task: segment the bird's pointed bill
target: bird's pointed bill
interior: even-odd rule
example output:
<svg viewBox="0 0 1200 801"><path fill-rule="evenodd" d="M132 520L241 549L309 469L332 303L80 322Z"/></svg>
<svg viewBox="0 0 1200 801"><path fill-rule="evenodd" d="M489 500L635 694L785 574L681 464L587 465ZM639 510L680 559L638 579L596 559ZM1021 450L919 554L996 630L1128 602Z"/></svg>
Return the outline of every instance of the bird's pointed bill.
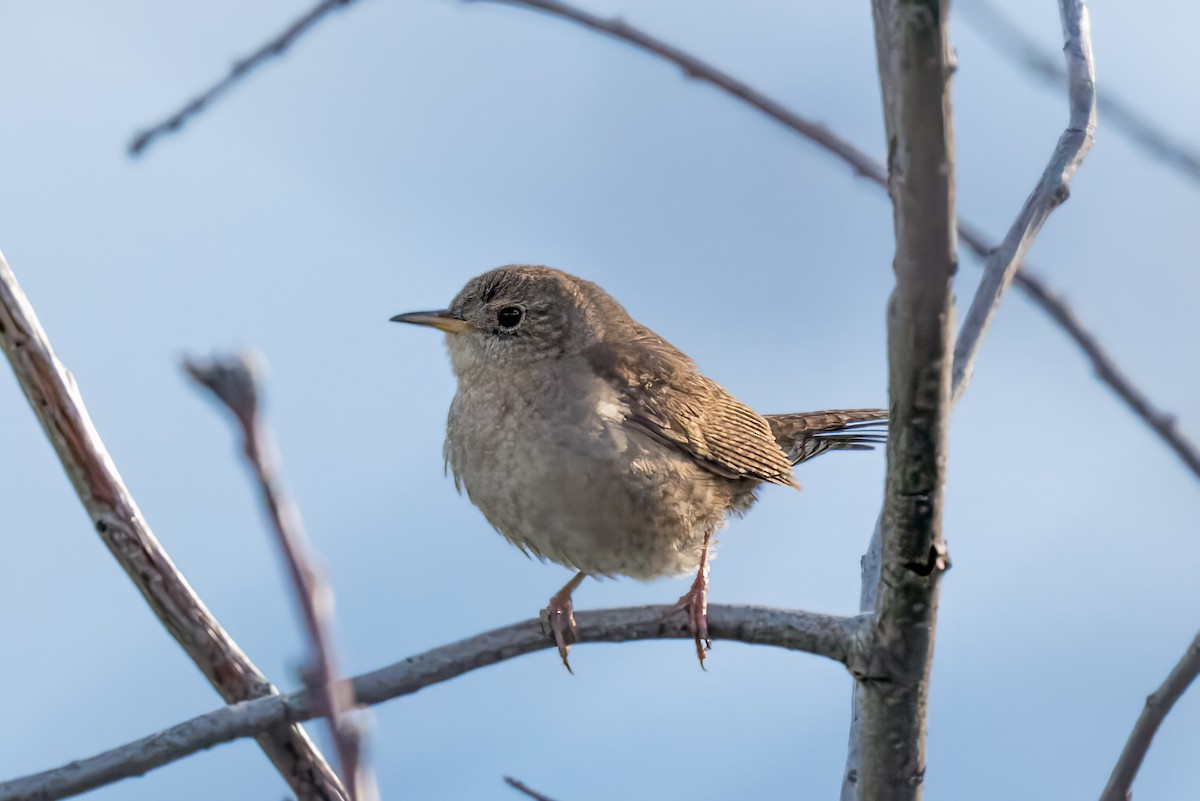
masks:
<svg viewBox="0 0 1200 801"><path fill-rule="evenodd" d="M390 321L435 327L448 333L463 333L474 327L469 323L452 315L448 310L434 310L399 314L391 317Z"/></svg>

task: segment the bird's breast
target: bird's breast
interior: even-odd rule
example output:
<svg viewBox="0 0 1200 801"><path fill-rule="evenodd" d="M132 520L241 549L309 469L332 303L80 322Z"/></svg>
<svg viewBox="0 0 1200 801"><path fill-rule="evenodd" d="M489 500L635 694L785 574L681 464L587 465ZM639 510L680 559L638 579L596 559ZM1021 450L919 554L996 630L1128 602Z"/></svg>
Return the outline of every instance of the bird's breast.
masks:
<svg viewBox="0 0 1200 801"><path fill-rule="evenodd" d="M682 452L658 442L625 424L626 407L610 384L580 369L555 382L533 382L484 391L462 380L447 422L446 459L460 487L509 541L537 555L595 575L622 574L644 579L694 569L705 533L719 526L737 491L730 482L704 471ZM530 396L529 385L544 386L544 391Z"/></svg>

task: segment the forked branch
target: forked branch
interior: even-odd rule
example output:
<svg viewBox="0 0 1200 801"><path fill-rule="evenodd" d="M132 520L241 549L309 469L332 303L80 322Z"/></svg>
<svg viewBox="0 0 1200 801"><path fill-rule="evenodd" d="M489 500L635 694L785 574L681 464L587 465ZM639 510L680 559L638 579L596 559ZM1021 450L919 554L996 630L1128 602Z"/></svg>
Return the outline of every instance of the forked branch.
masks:
<svg viewBox="0 0 1200 801"><path fill-rule="evenodd" d="M31 306L4 257L0 253L0 343L25 394L98 534L155 614L227 703L278 694L269 682L229 636L180 573L150 529L124 483L91 420L72 376L58 359ZM300 799L340 801L346 797L340 782L301 727L284 723L262 732L258 742Z"/></svg>
<svg viewBox="0 0 1200 801"><path fill-rule="evenodd" d="M322 715L322 710L309 691L285 696L278 695L225 707L104 753L62 767L0 784L0 801L54 801L140 774L216 745ZM554 641L543 634L539 620L534 619L485 633L417 655L351 680L354 697L359 704L374 705L518 656L554 647ZM715 605L709 607L709 626L713 636L726 640L775 646L827 657L857 670L864 660L861 633L868 620L764 607ZM579 643L693 638L684 618L673 605L576 612Z"/></svg>

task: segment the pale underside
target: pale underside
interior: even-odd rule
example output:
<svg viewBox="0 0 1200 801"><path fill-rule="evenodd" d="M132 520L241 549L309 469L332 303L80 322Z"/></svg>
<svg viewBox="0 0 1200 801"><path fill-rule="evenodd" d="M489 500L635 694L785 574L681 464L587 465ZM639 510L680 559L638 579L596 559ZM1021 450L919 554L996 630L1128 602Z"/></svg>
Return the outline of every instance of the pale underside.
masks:
<svg viewBox="0 0 1200 801"><path fill-rule="evenodd" d="M695 570L706 534L719 528L727 512L745 510L754 500L755 479L726 479L704 468L683 450L666 445L626 419L630 411L608 383L581 371L549 403L557 413L511 415L503 391L484 394L460 389L451 410L445 457L458 485L500 533L524 551L594 576L623 575L645 580ZM564 418L580 422L568 428L549 421ZM470 419L471 425L455 424Z"/></svg>

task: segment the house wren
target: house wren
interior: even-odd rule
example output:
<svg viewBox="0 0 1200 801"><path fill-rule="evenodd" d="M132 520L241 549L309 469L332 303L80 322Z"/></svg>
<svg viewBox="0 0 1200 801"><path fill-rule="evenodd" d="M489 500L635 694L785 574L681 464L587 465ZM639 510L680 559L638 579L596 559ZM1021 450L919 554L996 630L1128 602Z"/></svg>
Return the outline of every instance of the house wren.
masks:
<svg viewBox="0 0 1200 801"><path fill-rule="evenodd" d="M868 449L884 440L885 410L861 409L761 416L698 371L691 358L636 321L598 285L545 266L515 265L494 269L468 282L446 310L400 314L390 319L444 330L458 387L448 417L444 454L456 484L505 538L523 551L578 571L541 614L565 664L574 633L571 594L584 577L624 575L643 580L697 570L692 588L680 599L702 664L709 643L706 614L709 552L713 536L729 513L748 510L763 482L793 487L792 466L831 449Z"/></svg>

